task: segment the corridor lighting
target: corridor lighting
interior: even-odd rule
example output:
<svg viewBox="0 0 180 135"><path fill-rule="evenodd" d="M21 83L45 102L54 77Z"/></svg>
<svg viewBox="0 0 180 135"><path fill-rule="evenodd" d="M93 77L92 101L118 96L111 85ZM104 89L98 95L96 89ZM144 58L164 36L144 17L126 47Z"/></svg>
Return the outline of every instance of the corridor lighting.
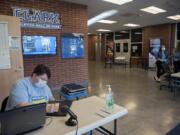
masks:
<svg viewBox="0 0 180 135"><path fill-rule="evenodd" d="M99 29L96 31L103 32L110 32L112 30L104 29Z"/></svg>
<svg viewBox="0 0 180 135"><path fill-rule="evenodd" d="M112 24L117 23L117 21L107 20L101 20L97 22L99 22L99 23Z"/></svg>
<svg viewBox="0 0 180 135"><path fill-rule="evenodd" d="M173 16L169 16L166 18L170 19L175 20L180 20L180 15L175 15Z"/></svg>
<svg viewBox="0 0 180 135"><path fill-rule="evenodd" d="M135 32L136 35L141 35L143 33L139 32Z"/></svg>
<svg viewBox="0 0 180 135"><path fill-rule="evenodd" d="M130 23L126 24L122 25L124 26L129 27L137 27L141 25Z"/></svg>
<svg viewBox="0 0 180 135"><path fill-rule="evenodd" d="M144 8L139 10L153 14L163 13L167 11L163 9L161 9L159 8L154 6L149 6L151 7Z"/></svg>
<svg viewBox="0 0 180 135"><path fill-rule="evenodd" d="M103 0L103 1L115 4L120 5L122 5L126 3L132 2L134 0Z"/></svg>
<svg viewBox="0 0 180 135"><path fill-rule="evenodd" d="M103 12L100 14L88 20L88 26L89 26L101 20L111 16L119 12L117 11L119 10L109 10L104 12Z"/></svg>

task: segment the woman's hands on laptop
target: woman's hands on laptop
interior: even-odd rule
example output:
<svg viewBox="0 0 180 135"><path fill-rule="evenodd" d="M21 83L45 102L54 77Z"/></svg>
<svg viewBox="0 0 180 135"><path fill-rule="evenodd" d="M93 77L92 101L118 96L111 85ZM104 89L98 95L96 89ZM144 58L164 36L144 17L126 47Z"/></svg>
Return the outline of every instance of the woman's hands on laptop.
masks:
<svg viewBox="0 0 180 135"><path fill-rule="evenodd" d="M59 110L59 103L48 103L46 107L46 112L48 113L52 113L60 111Z"/></svg>

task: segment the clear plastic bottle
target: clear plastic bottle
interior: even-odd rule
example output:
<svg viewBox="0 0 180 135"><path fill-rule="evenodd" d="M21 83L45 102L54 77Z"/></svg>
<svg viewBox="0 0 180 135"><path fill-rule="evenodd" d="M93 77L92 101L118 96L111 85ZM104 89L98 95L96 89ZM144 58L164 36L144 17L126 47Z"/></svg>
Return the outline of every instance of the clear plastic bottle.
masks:
<svg viewBox="0 0 180 135"><path fill-rule="evenodd" d="M106 107L108 110L112 110L114 106L114 104L113 93L110 85L107 85L107 89L106 100Z"/></svg>

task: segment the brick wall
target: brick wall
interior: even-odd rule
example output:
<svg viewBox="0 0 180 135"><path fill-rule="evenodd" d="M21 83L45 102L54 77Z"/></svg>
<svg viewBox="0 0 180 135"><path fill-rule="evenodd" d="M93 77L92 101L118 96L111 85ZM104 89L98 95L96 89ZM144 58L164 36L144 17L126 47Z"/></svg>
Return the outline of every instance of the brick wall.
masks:
<svg viewBox="0 0 180 135"><path fill-rule="evenodd" d="M75 4L64 2L62 2L59 0L54 1L50 0L1 0L0 3L0 14L7 15L12 15L12 8L13 6L20 7L32 8L42 10L53 12L58 12L61 16L61 22L63 26L64 27L60 30L52 30L38 29L22 28L21 31L22 35L52 35L57 37L57 55L53 56L38 56L24 57L24 68L25 76L29 76L36 65L41 63L46 65L50 67L52 73L52 77L49 83L51 87L57 87L65 83L74 82L87 82L88 80L88 69L87 46L87 7L82 5ZM71 33L73 32L80 33L84 33L85 35L85 46L86 50L85 57L84 59L66 59L68 60L61 59L61 46L60 41L61 37L61 33Z"/></svg>

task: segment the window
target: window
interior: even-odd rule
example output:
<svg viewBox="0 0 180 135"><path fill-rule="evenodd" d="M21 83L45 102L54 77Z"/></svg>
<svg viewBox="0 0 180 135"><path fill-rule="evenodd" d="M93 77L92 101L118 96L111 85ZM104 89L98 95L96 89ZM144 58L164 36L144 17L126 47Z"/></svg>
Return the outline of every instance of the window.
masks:
<svg viewBox="0 0 180 135"><path fill-rule="evenodd" d="M143 42L142 44L143 30L141 29L135 29L131 30L131 56L134 56L139 57L143 55L142 52L142 46Z"/></svg>
<svg viewBox="0 0 180 135"><path fill-rule="evenodd" d="M116 52L120 52L121 51L120 47L120 43L116 43Z"/></svg>
<svg viewBox="0 0 180 135"><path fill-rule="evenodd" d="M115 32L115 40L128 39L130 38L130 32L128 30L126 31Z"/></svg>
<svg viewBox="0 0 180 135"><path fill-rule="evenodd" d="M131 56L142 56L142 43L138 43L140 44L132 44L131 47Z"/></svg>
<svg viewBox="0 0 180 135"><path fill-rule="evenodd" d="M128 43L123 43L123 52L128 52Z"/></svg>
<svg viewBox="0 0 180 135"><path fill-rule="evenodd" d="M142 42L142 29L134 29L132 30L131 31L131 42Z"/></svg>

